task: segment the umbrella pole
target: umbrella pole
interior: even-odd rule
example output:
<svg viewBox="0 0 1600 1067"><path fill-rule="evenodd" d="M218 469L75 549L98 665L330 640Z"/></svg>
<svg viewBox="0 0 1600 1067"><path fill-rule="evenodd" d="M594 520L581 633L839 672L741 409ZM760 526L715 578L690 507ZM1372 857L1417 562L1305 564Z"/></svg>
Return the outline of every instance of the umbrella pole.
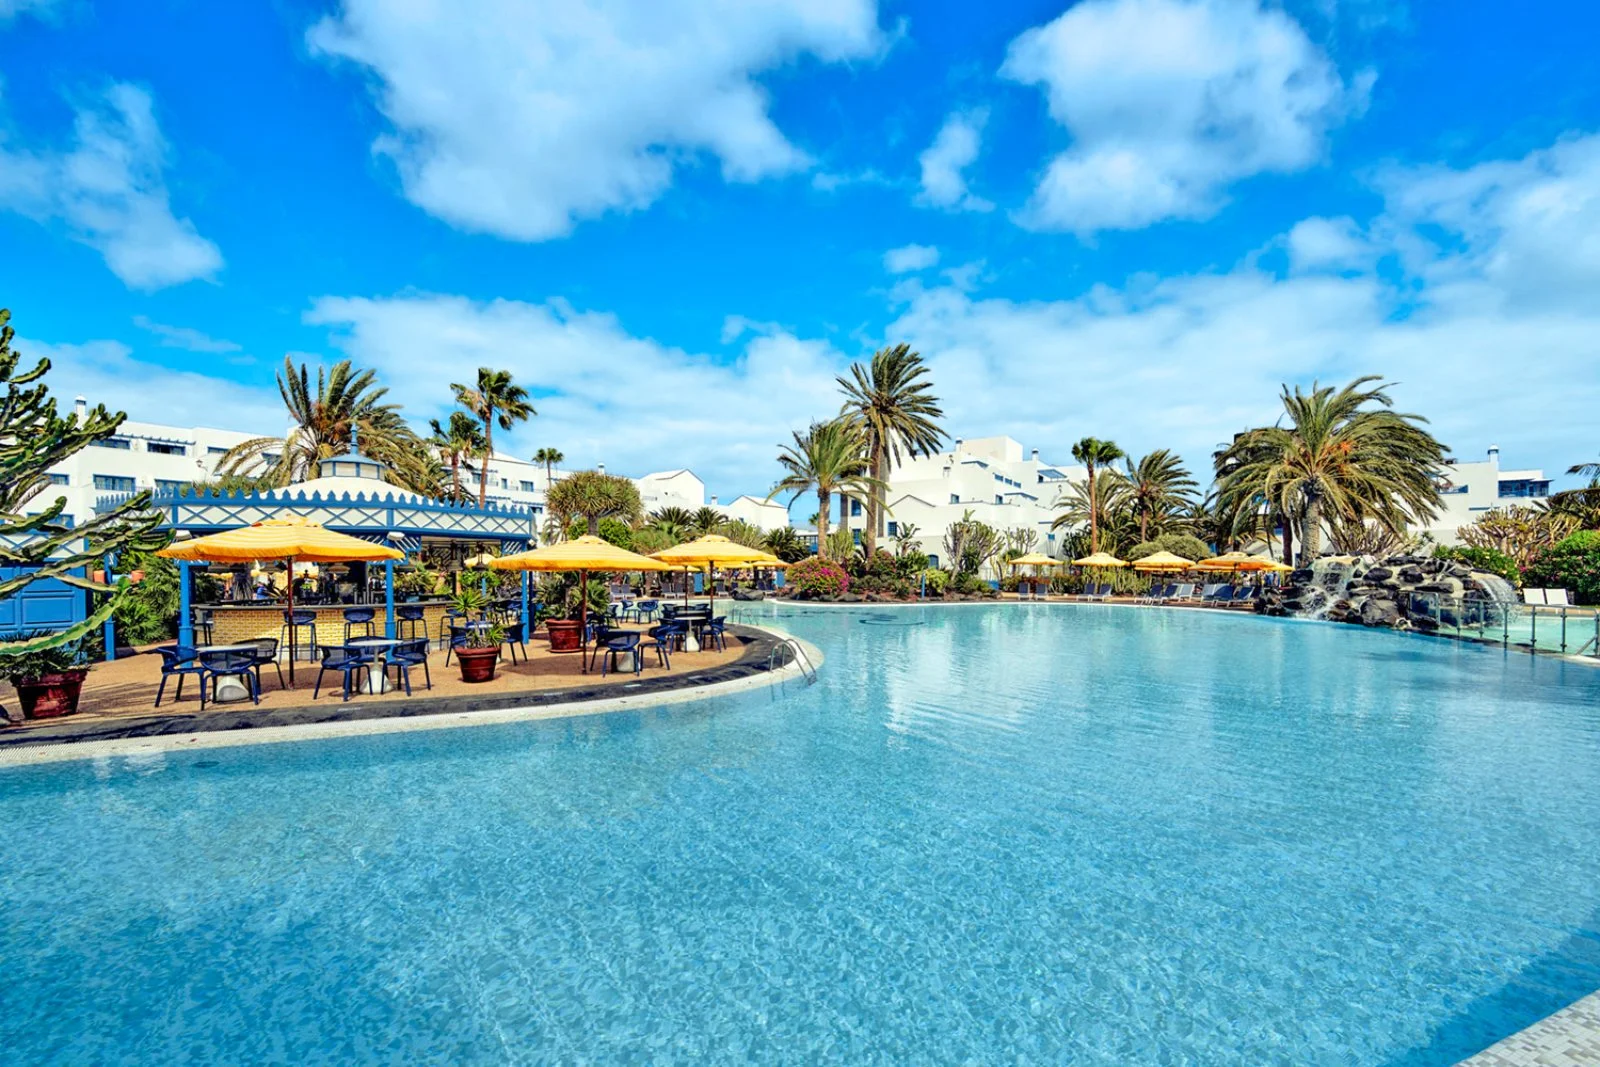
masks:
<svg viewBox="0 0 1600 1067"><path fill-rule="evenodd" d="M297 646L297 629L294 619L294 576L293 572L294 556L289 556L286 561L288 569L287 576L287 598L290 645L289 652L289 677L290 687L294 688L295 676L295 650Z"/></svg>
<svg viewBox="0 0 1600 1067"><path fill-rule="evenodd" d="M587 610L587 570L580 570L580 659L581 673L587 674L587 628L586 624Z"/></svg>

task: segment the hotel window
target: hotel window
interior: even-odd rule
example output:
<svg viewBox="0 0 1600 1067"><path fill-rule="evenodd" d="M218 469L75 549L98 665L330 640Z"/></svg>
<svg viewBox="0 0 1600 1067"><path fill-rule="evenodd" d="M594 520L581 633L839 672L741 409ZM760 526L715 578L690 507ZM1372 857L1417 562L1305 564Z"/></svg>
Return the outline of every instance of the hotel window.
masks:
<svg viewBox="0 0 1600 1067"><path fill-rule="evenodd" d="M131 450L131 443L130 439L122 437L111 437L99 441L93 442L96 446L110 449Z"/></svg>
<svg viewBox="0 0 1600 1067"><path fill-rule="evenodd" d="M534 481L526 480L522 480L520 483L520 487L521 491L531 493L537 491L537 486Z"/></svg>
<svg viewBox="0 0 1600 1067"><path fill-rule="evenodd" d="M110 492L133 492L135 488L135 479L131 477L96 474L93 478L94 487L98 490Z"/></svg>
<svg viewBox="0 0 1600 1067"><path fill-rule="evenodd" d="M208 455L224 455L229 451L227 448L218 446L208 446L207 451Z"/></svg>
<svg viewBox="0 0 1600 1067"><path fill-rule="evenodd" d="M891 537L897 536L898 532L897 523L896 521L891 520L887 522L887 534Z"/></svg>
<svg viewBox="0 0 1600 1067"><path fill-rule="evenodd" d="M860 502L852 499L850 509L850 515L853 517L857 517L861 515L862 511Z"/></svg>
<svg viewBox="0 0 1600 1067"><path fill-rule="evenodd" d="M503 489L509 489L509 480L505 478L500 478L500 487Z"/></svg>
<svg viewBox="0 0 1600 1067"><path fill-rule="evenodd" d="M996 494L994 500L995 504L1000 505L1004 504L1004 499L1002 495Z"/></svg>
<svg viewBox="0 0 1600 1067"><path fill-rule="evenodd" d="M155 488L158 493L177 493L185 483L178 480L155 479Z"/></svg>
<svg viewBox="0 0 1600 1067"><path fill-rule="evenodd" d="M64 486L70 484L70 478L67 474L51 473L49 476L49 484L53 485Z"/></svg>
<svg viewBox="0 0 1600 1067"><path fill-rule="evenodd" d="M159 454L179 456L185 456L189 453L186 445L152 441L146 443L146 451Z"/></svg>
<svg viewBox="0 0 1600 1067"><path fill-rule="evenodd" d="M960 502L959 494L951 493L949 503L953 505L955 504L959 504Z"/></svg>

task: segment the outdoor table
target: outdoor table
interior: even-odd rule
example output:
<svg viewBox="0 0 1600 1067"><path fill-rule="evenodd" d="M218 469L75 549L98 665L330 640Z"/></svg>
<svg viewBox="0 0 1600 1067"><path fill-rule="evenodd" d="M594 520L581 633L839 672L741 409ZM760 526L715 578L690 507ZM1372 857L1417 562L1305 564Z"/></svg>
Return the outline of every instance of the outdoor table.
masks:
<svg viewBox="0 0 1600 1067"><path fill-rule="evenodd" d="M236 676L214 679L211 703L230 703L251 698L248 687ZM205 655L212 653L245 652L257 652L258 646L254 643L196 646L197 659L203 664Z"/></svg>
<svg viewBox="0 0 1600 1067"><path fill-rule="evenodd" d="M346 648L371 648L376 654L376 665L379 669L375 675L369 668L366 684L363 688L365 692L375 695L390 691L391 687L387 681L386 664L386 654L395 647L404 642L399 639L372 637L355 638L345 644Z"/></svg>

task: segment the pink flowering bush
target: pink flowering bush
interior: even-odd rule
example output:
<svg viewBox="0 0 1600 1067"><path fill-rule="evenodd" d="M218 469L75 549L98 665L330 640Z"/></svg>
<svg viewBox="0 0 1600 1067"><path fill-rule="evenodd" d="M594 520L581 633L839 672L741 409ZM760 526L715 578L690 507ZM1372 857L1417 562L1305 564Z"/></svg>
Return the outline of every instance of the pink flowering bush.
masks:
<svg viewBox="0 0 1600 1067"><path fill-rule="evenodd" d="M832 562L813 556L793 564L786 573L785 585L793 589L795 597L802 599L826 599L835 598L847 592L850 584L849 577L843 568Z"/></svg>

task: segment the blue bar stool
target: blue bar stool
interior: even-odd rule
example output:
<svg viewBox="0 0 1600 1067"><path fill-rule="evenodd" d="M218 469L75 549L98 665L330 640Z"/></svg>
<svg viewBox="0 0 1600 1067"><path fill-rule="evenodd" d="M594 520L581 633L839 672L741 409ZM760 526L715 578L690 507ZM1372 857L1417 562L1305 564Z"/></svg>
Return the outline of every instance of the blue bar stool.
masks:
<svg viewBox="0 0 1600 1067"><path fill-rule="evenodd" d="M396 637L410 639L418 636L418 627L421 626L421 636L426 638L427 634L424 610L419 606L400 606L396 608Z"/></svg>
<svg viewBox="0 0 1600 1067"><path fill-rule="evenodd" d="M316 626L316 612L296 610L283 612L284 623L280 628L279 647L287 647L290 659L295 658L302 647L307 649L307 659L315 658L318 645ZM309 629L309 644L302 644L300 634Z"/></svg>
<svg viewBox="0 0 1600 1067"><path fill-rule="evenodd" d="M344 625L344 643L348 644L353 636L371 637L376 636L374 628L375 609L369 608L351 608L343 611ZM358 627L360 632L356 633Z"/></svg>

